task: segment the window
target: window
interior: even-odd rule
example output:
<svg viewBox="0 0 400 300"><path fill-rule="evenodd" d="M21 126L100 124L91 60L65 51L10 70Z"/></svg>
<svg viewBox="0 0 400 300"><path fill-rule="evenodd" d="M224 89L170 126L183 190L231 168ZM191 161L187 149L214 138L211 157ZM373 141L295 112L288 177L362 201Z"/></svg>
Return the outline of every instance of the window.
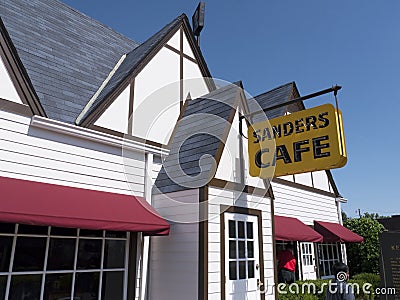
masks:
<svg viewBox="0 0 400 300"><path fill-rule="evenodd" d="M321 243L319 244L318 245L318 256L320 276L322 279L327 278L333 276L333 272L332 268L334 263L342 260L340 247L340 243Z"/></svg>
<svg viewBox="0 0 400 300"><path fill-rule="evenodd" d="M229 279L232 280L255 278L255 266L254 245L253 222L240 221L236 220L228 220L229 242Z"/></svg>
<svg viewBox="0 0 400 300"><path fill-rule="evenodd" d="M305 266L313 265L314 264L313 259L313 247L312 249L313 244L311 243L301 243L302 253L302 261Z"/></svg>
<svg viewBox="0 0 400 300"><path fill-rule="evenodd" d="M40 299L85 299L89 300L126 299L128 243L129 233L124 232L84 230L66 228L34 226L0 223L0 299L8 299L12 300L29 299L33 300Z"/></svg>

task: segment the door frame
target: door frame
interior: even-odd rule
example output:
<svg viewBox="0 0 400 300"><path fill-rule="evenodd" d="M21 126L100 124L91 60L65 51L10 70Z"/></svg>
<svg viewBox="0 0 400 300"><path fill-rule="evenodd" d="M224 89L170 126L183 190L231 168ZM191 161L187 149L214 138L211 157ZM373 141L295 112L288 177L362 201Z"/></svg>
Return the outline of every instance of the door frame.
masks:
<svg viewBox="0 0 400 300"><path fill-rule="evenodd" d="M220 272L221 276L220 280L221 284L221 299L224 300L226 299L225 268L225 217L224 212L248 215L256 216L258 221L258 230L259 247L260 281L265 287L264 264L263 239L262 226L262 211L254 209L235 206L220 205L220 212L221 210L220 219L220 249L221 257ZM265 300L265 294L260 292L260 299Z"/></svg>

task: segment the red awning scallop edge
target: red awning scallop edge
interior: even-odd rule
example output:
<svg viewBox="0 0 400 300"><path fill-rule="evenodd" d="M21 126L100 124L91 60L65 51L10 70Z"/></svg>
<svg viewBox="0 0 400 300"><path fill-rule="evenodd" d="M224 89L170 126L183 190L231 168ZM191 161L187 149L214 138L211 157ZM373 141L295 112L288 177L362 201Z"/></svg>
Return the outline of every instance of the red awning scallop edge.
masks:
<svg viewBox="0 0 400 300"><path fill-rule="evenodd" d="M324 236L323 241L326 242L355 242L360 243L364 241L363 237L358 235L347 228L341 225L342 224L320 221L314 221L314 229Z"/></svg>
<svg viewBox="0 0 400 300"><path fill-rule="evenodd" d="M315 231L310 227L303 223L299 220L297 218L280 216L274 215L275 237L276 240L289 241L314 242L321 242L323 239L322 235Z"/></svg>
<svg viewBox="0 0 400 300"><path fill-rule="evenodd" d="M65 186L4 177L0 177L0 190L1 194L0 209L0 222L21 223L21 224L53 226L100 230L107 230L141 232L146 235L169 235L170 224L160 216L147 202L144 198L135 196L112 193Z"/></svg>

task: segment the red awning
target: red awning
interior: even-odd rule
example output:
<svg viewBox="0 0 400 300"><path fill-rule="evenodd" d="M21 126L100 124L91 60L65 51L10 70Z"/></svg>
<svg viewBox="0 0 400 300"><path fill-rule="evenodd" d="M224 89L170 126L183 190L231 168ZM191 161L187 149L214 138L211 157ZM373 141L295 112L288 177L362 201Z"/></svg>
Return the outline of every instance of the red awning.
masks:
<svg viewBox="0 0 400 300"><path fill-rule="evenodd" d="M77 188L10 178L0 177L0 191L1 195L0 208L0 222L7 222L34 225L45 225L86 229L142 232L147 235L168 235L170 226L147 202L144 198L125 195Z"/></svg>
<svg viewBox="0 0 400 300"><path fill-rule="evenodd" d="M275 215L274 217L275 235L275 240L290 241L315 242L321 242L323 238L320 234L315 231L310 227L306 225L296 218L279 216Z"/></svg>
<svg viewBox="0 0 400 300"><path fill-rule="evenodd" d="M320 221L314 221L314 229L323 235L323 242L357 242L359 243L364 241L363 237L356 234L350 230L340 224Z"/></svg>

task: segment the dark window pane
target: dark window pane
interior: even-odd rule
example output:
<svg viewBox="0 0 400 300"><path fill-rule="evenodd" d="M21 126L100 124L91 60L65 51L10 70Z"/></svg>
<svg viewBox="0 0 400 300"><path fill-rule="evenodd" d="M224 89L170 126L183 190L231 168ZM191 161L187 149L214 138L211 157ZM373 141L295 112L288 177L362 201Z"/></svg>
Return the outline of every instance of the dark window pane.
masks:
<svg viewBox="0 0 400 300"><path fill-rule="evenodd" d="M232 280L236 280L237 278L237 265L236 261L233 261L229 262L229 279Z"/></svg>
<svg viewBox="0 0 400 300"><path fill-rule="evenodd" d="M13 267L13 271L36 271L43 270L45 252L46 242L46 238L24 237L18 237L17 239Z"/></svg>
<svg viewBox="0 0 400 300"><path fill-rule="evenodd" d="M93 237L103 237L103 231L101 230L93 230L81 229L79 234L80 236Z"/></svg>
<svg viewBox="0 0 400 300"><path fill-rule="evenodd" d="M84 272L86 273L78 273L76 274L75 283L74 298L76 298L84 300L97 300L98 298L99 278L99 274L98 272L92 273L88 273Z"/></svg>
<svg viewBox="0 0 400 300"><path fill-rule="evenodd" d="M51 238L49 246L49 253L48 257L47 270L72 270L74 263L75 249L76 239L56 238Z"/></svg>
<svg viewBox="0 0 400 300"><path fill-rule="evenodd" d="M239 241L238 244L238 250L239 258L245 258L245 242L243 241Z"/></svg>
<svg viewBox="0 0 400 300"><path fill-rule="evenodd" d="M76 236L77 234L77 229L73 228L54 227L53 227L51 229L51 235L64 236Z"/></svg>
<svg viewBox="0 0 400 300"><path fill-rule="evenodd" d="M246 279L246 261L240 261L239 264L239 279Z"/></svg>
<svg viewBox="0 0 400 300"><path fill-rule="evenodd" d="M3 233L15 233L15 224L9 223L0 223L0 232Z"/></svg>
<svg viewBox="0 0 400 300"><path fill-rule="evenodd" d="M18 233L21 234L28 234L43 235L47 235L48 233L48 227L46 226L37 226L29 225L19 224L18 229Z"/></svg>
<svg viewBox="0 0 400 300"><path fill-rule="evenodd" d="M103 274L102 287L102 299L122 300L123 298L123 277L124 273L122 272L104 272Z"/></svg>
<svg viewBox="0 0 400 300"><path fill-rule="evenodd" d="M40 296L42 275L16 275L12 276L10 289L9 300L39 300Z"/></svg>
<svg viewBox="0 0 400 300"><path fill-rule="evenodd" d="M106 235L106 237L117 238L126 238L126 232L122 231L106 231L105 237Z"/></svg>
<svg viewBox="0 0 400 300"><path fill-rule="evenodd" d="M250 241L248 241L247 244L248 258L254 258L254 242Z"/></svg>
<svg viewBox="0 0 400 300"><path fill-rule="evenodd" d="M77 266L78 269L100 269L101 251L102 242L101 240L79 239L79 244Z"/></svg>
<svg viewBox="0 0 400 300"><path fill-rule="evenodd" d="M8 272L9 270L10 257L13 240L13 237L0 237L0 272Z"/></svg>
<svg viewBox="0 0 400 300"><path fill-rule="evenodd" d="M241 238L245 238L245 234L244 223L243 221L238 221L238 237Z"/></svg>
<svg viewBox="0 0 400 300"><path fill-rule="evenodd" d="M229 237L231 238L235 238L236 236L236 234L235 221L231 220L229 220Z"/></svg>
<svg viewBox="0 0 400 300"><path fill-rule="evenodd" d="M255 262L253 261L248 261L248 278L253 278L255 277L254 270L254 266Z"/></svg>
<svg viewBox="0 0 400 300"><path fill-rule="evenodd" d="M229 258L234 258L232 259L236 258L236 241L229 241Z"/></svg>
<svg viewBox="0 0 400 300"><path fill-rule="evenodd" d="M125 256L125 248L126 242L121 240L107 240L106 239L105 244L104 268L124 268Z"/></svg>
<svg viewBox="0 0 400 300"><path fill-rule="evenodd" d="M247 238L249 239L253 239L253 223L251 222L246 222L247 232Z"/></svg>
<svg viewBox="0 0 400 300"><path fill-rule="evenodd" d="M72 274L47 274L45 279L44 300L68 299L70 299L71 294L72 280Z"/></svg>
<svg viewBox="0 0 400 300"><path fill-rule="evenodd" d="M5 297L5 293L7 280L7 276L0 276L0 299L4 299Z"/></svg>

